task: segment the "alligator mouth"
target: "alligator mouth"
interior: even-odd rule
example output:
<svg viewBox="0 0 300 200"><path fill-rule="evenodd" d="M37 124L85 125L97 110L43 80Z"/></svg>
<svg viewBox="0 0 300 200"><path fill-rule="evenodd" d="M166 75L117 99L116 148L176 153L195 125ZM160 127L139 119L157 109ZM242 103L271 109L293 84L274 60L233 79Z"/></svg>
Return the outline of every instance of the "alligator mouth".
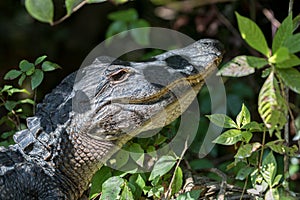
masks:
<svg viewBox="0 0 300 200"><path fill-rule="evenodd" d="M187 77L183 77L172 82L168 85L165 86L154 94L149 95L145 97L139 98L118 98L111 101L111 103L130 104L139 104L143 105L148 104L153 104L162 101L162 100L167 98L171 95L177 97L175 98L179 98L189 92L189 90L193 89L196 91L195 92L199 90L199 86L202 86L205 81L206 78L212 74L212 73L217 67L221 61L221 58L217 58L207 66L204 68L206 69L201 72ZM182 92L180 93L177 88L184 88Z"/></svg>

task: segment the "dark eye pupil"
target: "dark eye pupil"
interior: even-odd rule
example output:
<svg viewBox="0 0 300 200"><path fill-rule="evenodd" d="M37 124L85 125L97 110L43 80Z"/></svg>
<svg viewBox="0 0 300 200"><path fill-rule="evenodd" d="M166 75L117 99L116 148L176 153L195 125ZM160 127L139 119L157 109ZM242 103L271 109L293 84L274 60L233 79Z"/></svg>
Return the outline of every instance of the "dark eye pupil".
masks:
<svg viewBox="0 0 300 200"><path fill-rule="evenodd" d="M110 77L112 81L118 81L123 79L127 73L128 72L124 70L121 70L117 71L118 72L112 74Z"/></svg>

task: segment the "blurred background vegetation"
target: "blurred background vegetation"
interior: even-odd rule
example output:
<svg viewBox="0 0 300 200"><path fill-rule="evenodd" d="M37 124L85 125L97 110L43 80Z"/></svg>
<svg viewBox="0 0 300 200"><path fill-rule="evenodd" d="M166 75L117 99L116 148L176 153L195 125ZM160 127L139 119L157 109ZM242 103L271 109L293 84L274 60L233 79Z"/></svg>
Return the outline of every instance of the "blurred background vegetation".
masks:
<svg viewBox="0 0 300 200"><path fill-rule="evenodd" d="M27 12L24 5L24 1L16 0L5 1L1 0L0 5L0 87L8 83L3 78L6 72L17 67L21 59L26 59L33 62L38 56L47 55L48 59L58 64L63 68L48 73L38 90L37 102L41 101L44 95L48 93L66 76L79 68L86 55L97 45L104 40L109 26L113 22L107 18L109 13L133 8L138 12L139 18L146 20L151 26L168 28L176 30L185 34L196 40L203 38L214 38L219 40L224 44L226 51L224 62L238 55L258 55L241 38L237 28L237 24L234 12L238 12L242 15L250 18L258 24L266 36L270 45L277 26L288 14L288 1L272 0L187 0L183 1L165 0L137 0L118 5L111 1L95 4L85 5L60 24L54 26L34 20ZM236 78L224 79L227 93L228 115L236 116L244 101L251 112L254 120L261 121L257 112L257 98L259 90L262 84L261 73L256 74L242 78ZM220 164L234 154L234 149L218 147L208 156L214 166ZM209 114L209 93L204 89L199 96L202 114ZM55 18L58 19L65 14L64 0L54 0L55 10ZM294 103L295 116L299 115L300 99L294 93L290 91L290 101ZM208 123L208 119L202 119L200 123L201 129L198 134L205 131ZM188 156L195 157L199 144L194 143ZM294 1L294 13L298 14L300 10L300 1ZM0 125L0 132L5 131L6 127ZM300 175L295 174L294 180L299 180ZM194 165L199 166L198 160L194 160ZM291 135L295 135L296 131L291 129ZM25 84L26 89L31 89ZM1 115L5 110L1 110Z"/></svg>

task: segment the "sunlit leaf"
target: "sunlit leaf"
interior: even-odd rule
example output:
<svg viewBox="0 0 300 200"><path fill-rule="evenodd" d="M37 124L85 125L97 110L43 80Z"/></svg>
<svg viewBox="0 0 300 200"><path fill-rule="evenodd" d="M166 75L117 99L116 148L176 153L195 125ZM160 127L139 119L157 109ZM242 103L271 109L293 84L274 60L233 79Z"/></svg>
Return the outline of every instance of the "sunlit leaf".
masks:
<svg viewBox="0 0 300 200"><path fill-rule="evenodd" d="M114 199L118 199L118 196L121 190L121 187L124 183L125 182L124 179L117 176L113 176L105 181L102 185L102 194L100 198L100 200Z"/></svg>
<svg viewBox="0 0 300 200"><path fill-rule="evenodd" d="M272 45L272 51L273 53L277 51L280 47L282 47L285 42L285 41L288 37L292 35L293 29L292 15L290 14L282 23L280 27L278 29L274 37Z"/></svg>
<svg viewBox="0 0 300 200"><path fill-rule="evenodd" d="M268 78L267 78L260 91L258 101L258 109L259 113L265 124L267 128L268 128L272 131L271 132L277 128L280 129L285 125L286 119L287 107L283 98L281 95L277 80L273 72L271 72Z"/></svg>
<svg viewBox="0 0 300 200"><path fill-rule="evenodd" d="M270 63L279 63L289 59L290 58L288 49L285 47L280 47L268 60Z"/></svg>
<svg viewBox="0 0 300 200"><path fill-rule="evenodd" d="M125 184L121 193L121 197L120 200L134 200L134 199L131 189L127 186L129 185Z"/></svg>
<svg viewBox="0 0 300 200"><path fill-rule="evenodd" d="M159 176L161 176L165 174L174 166L176 162L176 158L175 158L172 156L162 156L155 164L149 178L150 181Z"/></svg>
<svg viewBox="0 0 300 200"><path fill-rule="evenodd" d="M52 0L25 0L25 6L29 14L36 19L42 22L48 22L48 23L52 24L53 20L54 10L54 6Z"/></svg>
<svg viewBox="0 0 300 200"><path fill-rule="evenodd" d="M249 65L249 64L247 61L247 56L237 56L230 61L225 64L218 72L217 75L233 77L239 77L246 76L255 72L255 69Z"/></svg>
<svg viewBox="0 0 300 200"><path fill-rule="evenodd" d="M275 158L272 152L272 150L263 160L262 165L261 174L266 182L267 182L270 187L272 187L274 178L275 178L277 171L277 163Z"/></svg>
<svg viewBox="0 0 300 200"><path fill-rule="evenodd" d="M91 188L90 191L90 197L96 194L96 195L102 191L102 185L106 180L112 176L111 169L105 166L102 166L99 171L97 171L93 177L92 182Z"/></svg>
<svg viewBox="0 0 300 200"><path fill-rule="evenodd" d="M251 116L249 111L245 105L243 103L242 108L239 114L238 114L236 118L236 122L238 126L239 127L243 126L249 123L250 123L251 119Z"/></svg>
<svg viewBox="0 0 300 200"><path fill-rule="evenodd" d="M257 24L248 18L244 17L240 15L236 12L237 22L238 20L238 26L242 37L248 44L250 46L260 52L267 57L269 57L269 50L265 37L262 32L260 28L257 25Z"/></svg>
<svg viewBox="0 0 300 200"><path fill-rule="evenodd" d="M240 130L235 129L231 129L226 131L216 138L213 142L214 143L225 145L232 145L240 141L242 141L243 138L242 133Z"/></svg>
<svg viewBox="0 0 300 200"><path fill-rule="evenodd" d="M220 127L227 128L238 128L237 124L229 117L227 115L221 114L214 114L212 115L206 115L207 119L208 117L210 121L216 125Z"/></svg>

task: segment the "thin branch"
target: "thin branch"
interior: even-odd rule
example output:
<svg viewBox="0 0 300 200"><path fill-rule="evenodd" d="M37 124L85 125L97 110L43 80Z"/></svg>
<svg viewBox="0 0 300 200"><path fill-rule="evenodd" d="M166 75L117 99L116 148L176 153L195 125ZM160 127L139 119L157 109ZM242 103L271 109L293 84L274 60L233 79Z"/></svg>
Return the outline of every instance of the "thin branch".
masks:
<svg viewBox="0 0 300 200"><path fill-rule="evenodd" d="M83 1L77 5L77 6L73 8L72 13L68 14L67 14L61 18L56 21L55 21L52 23L51 24L52 26L60 24L62 22L71 16L71 14L75 12L85 5L87 2L87 0Z"/></svg>

